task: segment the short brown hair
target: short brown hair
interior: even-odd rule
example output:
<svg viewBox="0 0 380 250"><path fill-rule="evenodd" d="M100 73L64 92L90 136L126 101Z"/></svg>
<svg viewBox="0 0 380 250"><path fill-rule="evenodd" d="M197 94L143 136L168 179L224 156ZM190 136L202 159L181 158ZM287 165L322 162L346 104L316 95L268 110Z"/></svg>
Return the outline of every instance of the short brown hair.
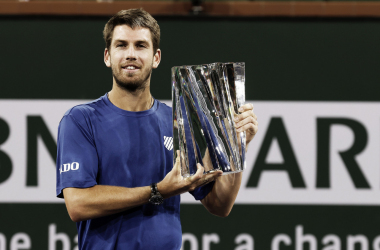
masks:
<svg viewBox="0 0 380 250"><path fill-rule="evenodd" d="M137 27L148 28L151 34L153 46L154 55L159 47L160 39L160 28L157 22L149 13L144 10L140 8L141 9L136 9L122 10L112 17L106 24L103 31L103 35L106 45L106 49L110 50L113 34L114 28L119 25L127 25L133 29Z"/></svg>

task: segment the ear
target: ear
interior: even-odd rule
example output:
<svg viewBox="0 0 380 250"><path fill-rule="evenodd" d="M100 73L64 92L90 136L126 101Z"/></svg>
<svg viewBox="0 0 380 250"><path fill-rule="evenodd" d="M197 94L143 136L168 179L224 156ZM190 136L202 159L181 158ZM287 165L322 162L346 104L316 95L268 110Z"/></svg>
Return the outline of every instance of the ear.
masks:
<svg viewBox="0 0 380 250"><path fill-rule="evenodd" d="M158 48L153 58L153 67L155 70L158 66L161 60L161 50L159 49Z"/></svg>
<svg viewBox="0 0 380 250"><path fill-rule="evenodd" d="M111 67L110 57L109 50L106 48L104 52L104 61L107 67Z"/></svg>

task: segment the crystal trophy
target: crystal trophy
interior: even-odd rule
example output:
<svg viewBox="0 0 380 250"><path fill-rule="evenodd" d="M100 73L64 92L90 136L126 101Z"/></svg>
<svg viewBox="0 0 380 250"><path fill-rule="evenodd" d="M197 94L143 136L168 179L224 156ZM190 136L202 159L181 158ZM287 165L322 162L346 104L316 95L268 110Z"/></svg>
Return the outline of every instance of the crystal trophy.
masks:
<svg viewBox="0 0 380 250"><path fill-rule="evenodd" d="M195 174L197 170L196 164L199 163L204 167L206 173L221 169L225 174L241 172L245 169L246 163L245 155L246 141L246 137L245 132L238 133L235 128L234 115L239 114L238 110L245 102L245 62L230 63L217 63L187 66L178 66L172 68L172 97L173 119L173 143L174 163L177 156L177 149L180 153L181 173L185 178Z"/></svg>

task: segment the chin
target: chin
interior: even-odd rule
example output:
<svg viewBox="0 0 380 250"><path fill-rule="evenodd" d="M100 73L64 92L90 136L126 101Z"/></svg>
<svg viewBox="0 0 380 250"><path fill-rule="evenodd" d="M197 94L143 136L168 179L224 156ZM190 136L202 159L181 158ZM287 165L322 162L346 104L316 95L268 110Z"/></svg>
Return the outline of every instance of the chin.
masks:
<svg viewBox="0 0 380 250"><path fill-rule="evenodd" d="M130 92L134 92L138 90L144 89L146 86L146 84L141 82L123 82L116 80L117 85L121 88L126 90Z"/></svg>

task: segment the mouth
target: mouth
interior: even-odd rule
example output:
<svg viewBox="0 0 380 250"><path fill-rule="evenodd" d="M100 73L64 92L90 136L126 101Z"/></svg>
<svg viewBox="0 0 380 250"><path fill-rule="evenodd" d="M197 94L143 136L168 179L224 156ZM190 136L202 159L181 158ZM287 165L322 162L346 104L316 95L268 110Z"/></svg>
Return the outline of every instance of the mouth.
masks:
<svg viewBox="0 0 380 250"><path fill-rule="evenodd" d="M134 72L138 71L138 70L141 68L135 65L125 65L127 66L122 66L122 69L126 71L131 73Z"/></svg>

